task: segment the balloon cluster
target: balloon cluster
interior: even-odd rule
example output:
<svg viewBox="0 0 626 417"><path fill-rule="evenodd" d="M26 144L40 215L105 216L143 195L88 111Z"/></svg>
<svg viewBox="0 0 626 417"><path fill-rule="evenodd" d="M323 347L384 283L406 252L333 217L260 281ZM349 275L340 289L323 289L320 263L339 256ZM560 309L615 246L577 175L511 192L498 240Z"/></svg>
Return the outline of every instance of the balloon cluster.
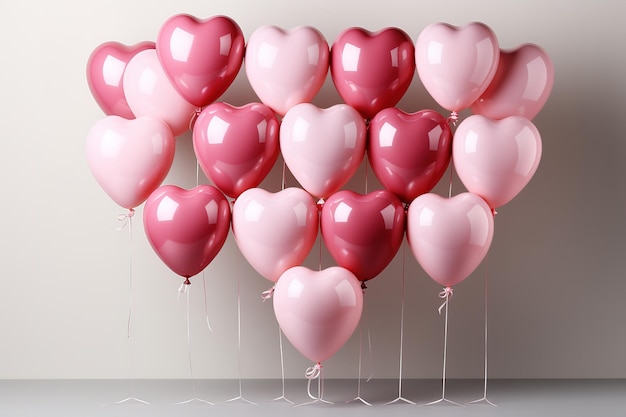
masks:
<svg viewBox="0 0 626 417"><path fill-rule="evenodd" d="M228 16L216 16L203 20L184 14L172 16L162 26L155 41L128 46L115 42L103 43L92 52L87 65L87 78L92 94L107 116L94 124L87 137L87 161L98 183L117 204L131 211L144 202L143 219L147 238L160 259L187 283L213 260L227 239L230 227L242 255L261 276L273 282L274 314L287 337L302 354L318 364L333 355L355 331L363 306L362 283L376 277L396 255L406 232L411 252L429 276L448 291L471 274L487 254L493 235L495 209L509 202L525 187L537 169L541 154L541 138L531 119L542 109L552 89L553 67L547 54L538 45L526 44L509 51L501 50L494 32L484 24L475 22L459 27L437 22L425 28L414 43L404 31L391 27L374 33L355 27L344 30L330 47L321 32L305 25L286 31L274 26L260 27L245 41L241 28ZM172 166L176 137L191 129L197 162L214 185L199 185L189 191L173 185L160 186ZM394 107L405 94L416 73L430 96L451 114L447 118L432 109L409 113ZM260 102L238 107L216 101L229 87L242 67ZM280 155L300 186L271 193L258 187ZM383 188L363 195L343 188L366 156ZM317 272L302 266L319 232L337 265ZM468 192L445 198L431 192L451 163ZM343 103L322 110L311 103L329 73ZM459 122L459 112L468 108L474 114Z"/></svg>

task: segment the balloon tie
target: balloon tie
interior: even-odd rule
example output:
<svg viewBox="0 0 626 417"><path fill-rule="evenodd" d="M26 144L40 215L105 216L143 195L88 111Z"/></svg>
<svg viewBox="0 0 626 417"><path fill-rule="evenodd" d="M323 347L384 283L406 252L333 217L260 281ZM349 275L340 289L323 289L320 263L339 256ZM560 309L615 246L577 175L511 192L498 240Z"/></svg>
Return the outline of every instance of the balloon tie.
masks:
<svg viewBox="0 0 626 417"><path fill-rule="evenodd" d="M264 303L265 302L273 297L273 295L275 290L275 286L273 286L273 287L261 293L261 297Z"/></svg>
<svg viewBox="0 0 626 417"><path fill-rule="evenodd" d="M197 107L192 114L189 123L189 130L193 131L193 129L195 125L195 123L201 113L203 109L202 107Z"/></svg>
<svg viewBox="0 0 626 417"><path fill-rule="evenodd" d="M445 287L439 294L439 298L444 299L446 300L439 306L438 311L440 315L444 307L446 307L449 301L449 299L453 294L453 289L450 287Z"/></svg>
<svg viewBox="0 0 626 417"><path fill-rule="evenodd" d="M495 208L491 208L491 212L494 218L497 214L498 214Z"/></svg>
<svg viewBox="0 0 626 417"><path fill-rule="evenodd" d="M129 209L128 213L123 213L119 215L118 214L117 220L121 223L119 227L115 230L119 231L124 229L129 223L131 219L134 215L136 211L132 208L130 209Z"/></svg>
<svg viewBox="0 0 626 417"><path fill-rule="evenodd" d="M188 277L185 277L185 281L181 284L178 290L178 295L179 297L181 293L182 294L186 293L187 287L187 286L191 284L191 283ZM179 299L178 301L180 301Z"/></svg>
<svg viewBox="0 0 626 417"><path fill-rule="evenodd" d="M320 377L322 368L321 362L317 362L314 366L307 368L306 373L305 371L305 376L309 381L314 380Z"/></svg>
<svg viewBox="0 0 626 417"><path fill-rule="evenodd" d="M449 117L446 119L447 123L453 125L451 126L456 126L458 122L459 117L458 112L454 111L452 111Z"/></svg>

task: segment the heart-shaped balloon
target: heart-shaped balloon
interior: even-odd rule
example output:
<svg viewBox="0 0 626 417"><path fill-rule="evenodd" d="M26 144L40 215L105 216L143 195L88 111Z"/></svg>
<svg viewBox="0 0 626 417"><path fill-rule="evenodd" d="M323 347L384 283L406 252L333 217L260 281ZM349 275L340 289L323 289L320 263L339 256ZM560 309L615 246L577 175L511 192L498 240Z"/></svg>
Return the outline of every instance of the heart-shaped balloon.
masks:
<svg viewBox="0 0 626 417"><path fill-rule="evenodd" d="M244 190L258 186L272 168L279 154L279 122L271 109L260 103L251 103L241 107L235 107L226 103L216 102L206 107L200 114L195 123L193 130L193 143L195 154L203 171L223 193L236 199Z"/></svg>
<svg viewBox="0 0 626 417"><path fill-rule="evenodd" d="M187 14L180 14L171 17L163 24L157 36L156 49L160 61L165 72L178 92L189 102L198 107L202 107L214 101L225 92L237 76L243 61L245 42L243 34L237 23L227 16L215 16L204 21Z"/></svg>
<svg viewBox="0 0 626 417"><path fill-rule="evenodd" d="M252 267L262 276L275 283L287 269L299 265L305 260L316 240L319 221L317 205L311 196L305 191L299 188L287 188L274 194L259 188L245 190L233 203L232 223L233 233L240 251Z"/></svg>
<svg viewBox="0 0 626 417"><path fill-rule="evenodd" d="M344 186L356 171L361 163L365 154L367 130L365 122L358 112L349 105L339 104L326 109L321 109L310 103L302 103L291 108L283 118L280 128L280 148L286 164L300 185L312 195L319 198L326 198Z"/></svg>
<svg viewBox="0 0 626 417"><path fill-rule="evenodd" d="M494 32L485 24L478 22L474 22L461 27L457 27L444 23L437 23L427 26L420 34L416 42L415 53L415 59L418 75L424 86L436 102L444 108L453 112L457 112L467 108L480 97L494 77L498 63L499 55L499 44Z"/></svg>
<svg viewBox="0 0 626 417"><path fill-rule="evenodd" d="M414 48L413 41L405 32L398 28L390 27L373 33L362 28L353 27L345 30L339 34L331 49L330 69L333 82L339 94L345 102L359 111L364 118L369 119L382 109L395 106L406 92L413 78L415 71Z"/></svg>
<svg viewBox="0 0 626 417"><path fill-rule="evenodd" d="M225 196L216 188L210 185L200 185L190 190L183 189L173 185L164 185L154 191L147 200L143 212L143 218L145 233L153 249L162 261L175 273L187 279L196 275L206 268L219 252L227 239L230 223L230 205Z"/></svg>
<svg viewBox="0 0 626 417"><path fill-rule="evenodd" d="M543 107L551 92L554 80L554 68L551 60L545 51L539 46L532 44L526 44L510 51L500 51L499 63L493 80L483 94L471 107L472 112L494 119L502 119L509 116L521 116L531 120L536 116Z"/></svg>
<svg viewBox="0 0 626 417"><path fill-rule="evenodd" d="M423 194L410 203L407 214L407 235L410 248L415 258L429 276L436 282L445 287L452 287L467 278L481 263L488 251L493 238L494 228L493 215L489 206L482 198L472 193L466 192L450 198L445 198L432 193Z"/></svg>
<svg viewBox="0 0 626 417"><path fill-rule="evenodd" d="M463 120L455 131L453 146L453 160L455 169L460 179L468 190L483 197L492 208L500 207L513 199L528 184L538 167L541 158L542 146L540 133L532 122L520 116L512 116L499 120L493 120L481 115L473 115Z"/></svg>
<svg viewBox="0 0 626 417"><path fill-rule="evenodd" d="M327 248L338 265L351 271L360 281L367 281L377 276L389 264L396 254L403 240L405 225L405 215L402 203L395 195L386 190L379 190L363 195L358 194L350 190L342 190L329 197L322 208L321 221L321 232Z"/></svg>
<svg viewBox="0 0 626 417"><path fill-rule="evenodd" d="M309 26L300 26L287 31L275 26L264 26L254 31L249 38L246 47L244 66L249 83L262 102L272 108L276 113L283 115L292 107L297 104L311 101L319 91L325 81L329 66L329 47L323 35L317 30Z"/></svg>
<svg viewBox="0 0 626 417"><path fill-rule="evenodd" d="M363 306L363 296L358 279L347 269L335 266L319 271L314 271L302 266L296 266L285 271L278 280L273 297L274 312L280 327L288 339L299 352L313 362L319 363L333 356L349 339L359 323Z"/></svg>
<svg viewBox="0 0 626 417"><path fill-rule="evenodd" d="M380 112L372 119L369 129L368 155L370 163L375 174L383 186L395 194L405 203L410 203L415 197L431 191L444 174L450 161L452 146L452 134L447 121L442 115L432 110L425 110L414 113L406 113L396 108L388 108Z"/></svg>
<svg viewBox="0 0 626 417"><path fill-rule="evenodd" d="M115 115L132 120L135 116L129 107L124 94L123 85L123 75L128 63L137 53L147 49L155 49L155 43L148 41L129 46L114 41L103 43L93 50L87 62L87 79L90 90L97 103L106 115Z"/></svg>
<svg viewBox="0 0 626 417"><path fill-rule="evenodd" d="M146 200L151 193L160 185L167 175L174 159L175 141L172 133L168 126L160 120L150 117L140 117L130 120L115 115L105 117L94 124L88 134L86 148L87 162L96 180L106 193L120 206L130 209L134 208Z"/></svg>
<svg viewBox="0 0 626 417"><path fill-rule="evenodd" d="M124 93L129 106L135 116L151 116L163 120L170 128L176 137L189 129L189 123L197 107L186 101L175 89L164 72L154 49L148 49L138 53L130 60L124 73L123 82Z"/></svg>

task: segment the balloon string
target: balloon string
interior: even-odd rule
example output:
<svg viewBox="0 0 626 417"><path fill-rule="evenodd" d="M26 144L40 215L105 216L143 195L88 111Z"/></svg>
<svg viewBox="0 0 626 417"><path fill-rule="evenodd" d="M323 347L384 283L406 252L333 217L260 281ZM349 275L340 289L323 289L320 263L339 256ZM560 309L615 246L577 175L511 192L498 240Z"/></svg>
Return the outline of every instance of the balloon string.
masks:
<svg viewBox="0 0 626 417"><path fill-rule="evenodd" d="M448 198L451 198L452 196L453 184L453 164L450 164L450 174L449 183Z"/></svg>
<svg viewBox="0 0 626 417"><path fill-rule="evenodd" d="M240 262L240 257L238 247L236 253L237 271L236 276L237 274L237 330L238 352L238 376L239 394L239 398L242 398L242 381L241 346L241 302L240 279L240 270L239 266Z"/></svg>
<svg viewBox="0 0 626 417"><path fill-rule="evenodd" d="M449 300L449 299L453 294L453 289L450 287L446 287L438 294L439 298L444 299L446 300L438 307L438 311L440 315L444 307L446 307L446 314L447 312L447 307Z"/></svg>
<svg viewBox="0 0 626 417"><path fill-rule="evenodd" d="M285 376L284 359L283 344L282 331L280 327L281 326L278 326L279 338L279 351L280 353L281 371L282 395L281 398L285 398Z"/></svg>
<svg viewBox="0 0 626 417"><path fill-rule="evenodd" d="M135 211L132 207L127 213L123 213L119 215L118 214L117 221L121 223L119 227L115 230L119 231L123 230L126 226L128 226L130 231L131 227L132 229L132 224L130 224L131 220L135 213Z"/></svg>
<svg viewBox="0 0 626 417"><path fill-rule="evenodd" d="M261 295L262 301L264 302L272 298L273 295L275 290L275 286L273 286L273 287L267 290L262 292Z"/></svg>
<svg viewBox="0 0 626 417"><path fill-rule="evenodd" d="M484 398L486 398L487 394L488 368L488 255L486 255L485 262L485 302L484 311L485 315L484 320Z"/></svg>
<svg viewBox="0 0 626 417"><path fill-rule="evenodd" d="M446 287L442 293L444 293L446 299L444 303L445 307L445 314L444 337L444 346L443 359L442 382L442 398L445 398L446 384L447 349L448 329L448 321L449 303L449 299L452 294L452 291L450 287ZM439 296L441 297L441 292Z"/></svg>
<svg viewBox="0 0 626 417"><path fill-rule="evenodd" d="M190 290L186 292L186 320L187 342L188 358L190 374L190 377L192 381L192 389L193 397L191 398L196 398L196 385L194 375L192 357L191 347L190 328Z"/></svg>
<svg viewBox="0 0 626 417"><path fill-rule="evenodd" d="M373 354L371 340L371 330L370 326L371 324L369 318L367 305L365 295L366 297L366 290L367 288L365 281L361 283L361 287L363 291L363 301L364 299L363 308L363 315L366 326L367 332L367 338L369 353L369 361L371 365L373 362ZM366 381L369 382L373 377L373 369L372 369ZM361 333L359 336L360 349L359 354L361 357ZM359 378L361 374L361 370L359 368Z"/></svg>
<svg viewBox="0 0 626 417"><path fill-rule="evenodd" d="M197 119L201 113L203 109L202 107L199 107L195 109L190 118L189 124L188 126L189 130L193 132L194 126Z"/></svg>
<svg viewBox="0 0 626 417"><path fill-rule="evenodd" d="M364 158L365 168L365 194L369 193L368 192L368 159L366 154Z"/></svg>
<svg viewBox="0 0 626 417"><path fill-rule="evenodd" d="M129 338L130 340L132 319L133 307L133 242L132 219L133 215L134 217L135 210L131 208L128 212L124 214L120 214L117 218L118 221L122 223L116 230L120 231L128 226L129 234L129 309L127 323L127 338Z"/></svg>
<svg viewBox="0 0 626 417"><path fill-rule="evenodd" d="M405 297L405 287L406 253L406 244L403 240L403 253L402 274L401 297L401 314L400 327L401 325L400 334L400 348L399 371L399 384L398 388L400 398L402 393L403 355L404 326L404 319Z"/></svg>
<svg viewBox="0 0 626 417"><path fill-rule="evenodd" d="M305 376L308 381L307 384L307 393L310 398L314 400L320 399L322 398L321 383L321 376L322 366L320 362L318 362L313 366L306 369ZM316 379L318 380L318 397L313 396L311 393L311 382Z"/></svg>
<svg viewBox="0 0 626 417"><path fill-rule="evenodd" d="M282 171L281 190L284 190L286 185L286 163L287 162L283 161Z"/></svg>
<svg viewBox="0 0 626 417"><path fill-rule="evenodd" d="M210 323L208 305L207 299L206 280L205 272L203 271L202 275L203 289L204 306L205 310L205 316L207 325L210 332L213 333L213 331L212 327Z"/></svg>
<svg viewBox="0 0 626 417"><path fill-rule="evenodd" d="M459 117L458 112L454 111L452 111L450 115L446 120L447 123L452 125L456 127L458 120Z"/></svg>

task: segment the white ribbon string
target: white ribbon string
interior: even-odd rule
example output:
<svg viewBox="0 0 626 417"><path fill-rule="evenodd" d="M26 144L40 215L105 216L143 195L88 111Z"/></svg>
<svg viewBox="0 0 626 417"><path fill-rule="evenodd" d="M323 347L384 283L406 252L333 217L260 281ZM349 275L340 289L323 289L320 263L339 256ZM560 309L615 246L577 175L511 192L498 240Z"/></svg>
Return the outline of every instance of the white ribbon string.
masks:
<svg viewBox="0 0 626 417"><path fill-rule="evenodd" d="M438 308L438 312L441 316L442 311L448 304L450 298L453 294L453 289L450 287L446 287L439 293L438 297L445 300Z"/></svg>
<svg viewBox="0 0 626 417"><path fill-rule="evenodd" d="M322 367L320 361L313 366L306 369L305 376L308 380L307 385L307 393L310 398L314 400L321 400L322 396L321 387L321 381L320 383ZM313 396L311 393L311 381L318 379L318 397Z"/></svg>
<svg viewBox="0 0 626 417"><path fill-rule="evenodd" d="M275 286L273 286L273 287L267 290L262 292L261 295L262 301L265 302L270 299L271 299L273 295L275 290Z"/></svg>
<svg viewBox="0 0 626 417"><path fill-rule="evenodd" d="M132 217L134 216L135 210L131 208L127 213L123 213L119 215L118 214L117 221L121 223L120 225L116 230L120 231L124 229L128 225L130 229L132 225L131 222Z"/></svg>

